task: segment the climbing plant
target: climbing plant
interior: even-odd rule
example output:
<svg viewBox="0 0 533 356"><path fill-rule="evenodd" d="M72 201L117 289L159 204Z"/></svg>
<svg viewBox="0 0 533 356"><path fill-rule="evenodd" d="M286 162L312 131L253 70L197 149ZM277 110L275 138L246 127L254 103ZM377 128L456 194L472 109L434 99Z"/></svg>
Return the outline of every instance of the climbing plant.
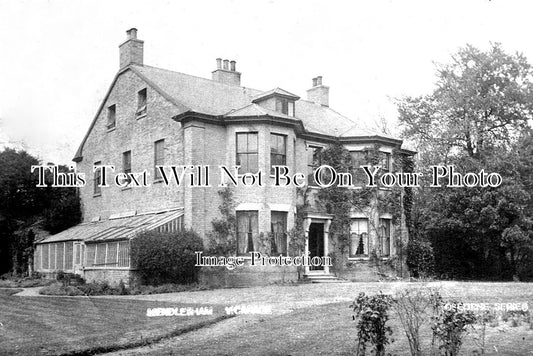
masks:
<svg viewBox="0 0 533 356"><path fill-rule="evenodd" d="M213 255L228 256L236 254L236 226L235 205L233 196L233 192L229 186L220 190L218 193L222 201L218 207L222 217L212 220L212 231L208 233L208 252Z"/></svg>

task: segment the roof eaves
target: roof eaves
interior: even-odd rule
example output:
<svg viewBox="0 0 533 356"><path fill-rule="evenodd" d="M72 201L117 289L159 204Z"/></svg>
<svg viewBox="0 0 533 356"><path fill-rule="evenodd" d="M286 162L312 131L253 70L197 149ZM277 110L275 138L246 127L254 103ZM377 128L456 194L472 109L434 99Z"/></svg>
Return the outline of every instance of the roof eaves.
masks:
<svg viewBox="0 0 533 356"><path fill-rule="evenodd" d="M404 148L400 148L399 152L403 154L410 155L412 156L417 154L418 152L416 151Z"/></svg>
<svg viewBox="0 0 533 356"><path fill-rule="evenodd" d="M403 140L397 139L392 138L379 135L368 135L366 136L355 136L343 137L339 137L340 142L354 142L352 141L361 142L379 142L389 144L402 146Z"/></svg>
<svg viewBox="0 0 533 356"><path fill-rule="evenodd" d="M224 123L223 116L219 116L201 113L191 110L183 112L172 117L172 119L182 124L193 120L197 120L214 124L219 125L223 125Z"/></svg>

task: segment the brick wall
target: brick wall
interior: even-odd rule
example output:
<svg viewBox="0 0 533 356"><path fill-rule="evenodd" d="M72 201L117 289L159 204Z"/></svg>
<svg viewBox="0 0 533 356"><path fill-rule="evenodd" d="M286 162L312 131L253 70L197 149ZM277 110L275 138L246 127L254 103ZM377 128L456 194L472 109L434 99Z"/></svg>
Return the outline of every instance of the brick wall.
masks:
<svg viewBox="0 0 533 356"><path fill-rule="evenodd" d="M136 118L137 104L137 92L148 85L129 69L119 76L97 119L86 141L82 151L83 159L78 165L78 171L86 173L87 183L81 190L81 196L84 221L90 221L94 216L99 216L103 219L114 213L135 210L142 212L180 206L183 206L183 189L156 183L149 188L137 188L123 189L118 187L108 178L109 188L101 188L101 196L94 196L92 166L96 162L115 165L117 173L122 171L122 153L131 149L132 155L132 172L140 172L147 168L149 176L149 184L153 182L154 150L154 142L165 138L165 164L183 164L181 125L170 118L177 112L173 105L151 88L147 87L147 115L140 118ZM107 107L116 104L116 128L110 131L107 127Z"/></svg>
<svg viewBox="0 0 533 356"><path fill-rule="evenodd" d="M127 287L130 283L130 280L133 276L133 272L127 269L113 269L110 268L106 269L85 269L83 277L87 283L95 282L99 282L106 281L109 285L113 286L117 286L121 280Z"/></svg>
<svg viewBox="0 0 533 356"><path fill-rule="evenodd" d="M296 283L298 280L298 274L297 267L291 266L278 267L274 266L243 266L231 271L224 267L202 267L199 277L200 284L205 284L214 287L240 287L261 286L278 283Z"/></svg>

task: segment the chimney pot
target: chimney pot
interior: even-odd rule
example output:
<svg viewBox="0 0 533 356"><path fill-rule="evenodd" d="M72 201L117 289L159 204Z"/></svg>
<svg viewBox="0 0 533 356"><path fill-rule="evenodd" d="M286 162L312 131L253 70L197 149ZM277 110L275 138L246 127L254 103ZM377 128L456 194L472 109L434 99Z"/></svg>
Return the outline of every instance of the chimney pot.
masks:
<svg viewBox="0 0 533 356"><path fill-rule="evenodd" d="M308 100L323 106L329 106L329 87L322 85L322 76L318 76L313 79L313 87L307 90L307 94Z"/></svg>
<svg viewBox="0 0 533 356"><path fill-rule="evenodd" d="M131 64L143 65L143 47L144 41L137 39L137 28L132 28L126 31L127 35L127 40L119 46L119 64L121 69Z"/></svg>
<svg viewBox="0 0 533 356"><path fill-rule="evenodd" d="M236 61L232 60L230 61L227 59L222 60L221 58L217 58L217 67L212 73L212 80L217 82L235 86L240 86L241 78L241 73L236 71Z"/></svg>
<svg viewBox="0 0 533 356"><path fill-rule="evenodd" d="M127 39L137 39L137 30L136 28L132 28L126 31L127 35Z"/></svg>

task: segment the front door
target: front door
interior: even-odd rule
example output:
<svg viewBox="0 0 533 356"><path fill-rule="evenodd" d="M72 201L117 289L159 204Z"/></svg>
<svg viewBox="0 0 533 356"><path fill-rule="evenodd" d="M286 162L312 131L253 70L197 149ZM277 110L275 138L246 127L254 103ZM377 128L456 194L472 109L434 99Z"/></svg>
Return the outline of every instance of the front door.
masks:
<svg viewBox="0 0 533 356"><path fill-rule="evenodd" d="M309 251L310 253L309 257L312 258L316 256L322 258L324 255L324 223L311 223L309 229ZM324 270L324 266L309 266L310 270Z"/></svg>

